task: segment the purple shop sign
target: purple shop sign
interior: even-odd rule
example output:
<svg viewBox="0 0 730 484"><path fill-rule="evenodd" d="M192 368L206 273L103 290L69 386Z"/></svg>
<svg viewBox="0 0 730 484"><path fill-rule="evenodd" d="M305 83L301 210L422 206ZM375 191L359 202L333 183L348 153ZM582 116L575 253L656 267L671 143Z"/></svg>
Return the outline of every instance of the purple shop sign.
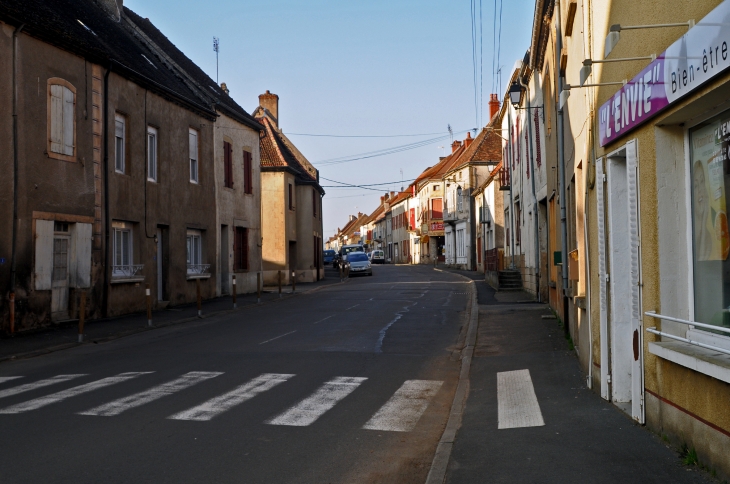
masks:
<svg viewBox="0 0 730 484"><path fill-rule="evenodd" d="M725 0L640 72L602 105L599 111L599 132L601 146L605 146L644 123L676 101L688 94L709 80L723 72L730 64L730 0Z"/></svg>

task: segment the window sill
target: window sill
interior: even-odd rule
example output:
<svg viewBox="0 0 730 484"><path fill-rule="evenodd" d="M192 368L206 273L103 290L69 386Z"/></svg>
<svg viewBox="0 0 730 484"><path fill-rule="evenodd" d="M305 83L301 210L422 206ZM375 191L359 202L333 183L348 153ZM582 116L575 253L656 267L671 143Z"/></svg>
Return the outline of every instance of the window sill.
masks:
<svg viewBox="0 0 730 484"><path fill-rule="evenodd" d="M110 282L111 284L115 284L136 283L143 282L145 279L142 275L141 277L112 277L111 281Z"/></svg>
<svg viewBox="0 0 730 484"><path fill-rule="evenodd" d="M649 342L649 352L659 357L685 367L725 382L730 384L730 356L719 352L692 345L678 341L665 341L661 342Z"/></svg>
<svg viewBox="0 0 730 484"><path fill-rule="evenodd" d="M204 279L209 279L212 275L208 273L205 274L187 274L186 277L187 280Z"/></svg>

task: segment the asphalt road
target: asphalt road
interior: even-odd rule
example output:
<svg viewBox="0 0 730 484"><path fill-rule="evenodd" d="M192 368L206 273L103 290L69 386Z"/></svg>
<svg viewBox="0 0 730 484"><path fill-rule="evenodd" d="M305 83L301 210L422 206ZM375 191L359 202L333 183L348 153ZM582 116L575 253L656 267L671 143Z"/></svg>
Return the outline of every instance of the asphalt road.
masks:
<svg viewBox="0 0 730 484"><path fill-rule="evenodd" d="M216 482L259 483L424 482L438 441L444 429L457 382L460 365L458 349L465 336L470 284L459 276L427 267L375 266L373 277L353 278L346 283L234 313L20 361L0 364L0 482L153 483Z"/></svg>

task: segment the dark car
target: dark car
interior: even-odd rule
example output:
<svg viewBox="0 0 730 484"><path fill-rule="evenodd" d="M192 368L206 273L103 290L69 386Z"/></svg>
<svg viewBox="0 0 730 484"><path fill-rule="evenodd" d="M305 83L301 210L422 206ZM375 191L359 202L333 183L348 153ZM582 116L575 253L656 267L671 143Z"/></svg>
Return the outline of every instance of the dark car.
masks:
<svg viewBox="0 0 730 484"><path fill-rule="evenodd" d="M323 253L323 261L325 265L329 264L333 264L334 266L336 252L333 250L324 250Z"/></svg>

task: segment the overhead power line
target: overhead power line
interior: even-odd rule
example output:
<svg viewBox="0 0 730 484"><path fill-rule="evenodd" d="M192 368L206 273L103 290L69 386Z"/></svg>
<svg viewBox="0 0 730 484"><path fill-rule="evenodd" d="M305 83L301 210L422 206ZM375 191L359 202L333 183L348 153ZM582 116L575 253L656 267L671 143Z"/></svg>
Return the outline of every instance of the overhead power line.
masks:
<svg viewBox="0 0 730 484"><path fill-rule="evenodd" d="M388 135L343 135L321 134L295 133L286 133L287 136L298 136L321 137L348 138L385 138L408 137L433 136L442 134L442 132L438 132L434 133L410 134Z"/></svg>
<svg viewBox="0 0 730 484"><path fill-rule="evenodd" d="M331 182L340 184L340 186L324 186L322 187L337 188L357 188L371 190L375 191L382 192L382 189L370 188L374 186L391 185L399 183L398 181L392 182L373 184L356 185L329 179L324 177L319 177L322 179ZM409 182L416 179L410 179Z"/></svg>

